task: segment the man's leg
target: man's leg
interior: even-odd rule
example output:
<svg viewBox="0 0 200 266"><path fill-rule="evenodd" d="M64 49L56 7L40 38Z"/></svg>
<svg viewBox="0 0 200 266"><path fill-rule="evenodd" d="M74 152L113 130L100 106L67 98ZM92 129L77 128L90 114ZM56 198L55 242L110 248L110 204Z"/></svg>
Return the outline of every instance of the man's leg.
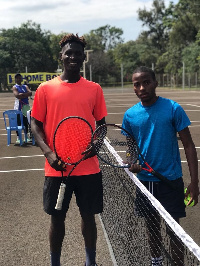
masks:
<svg viewBox="0 0 200 266"><path fill-rule="evenodd" d="M51 266L60 266L60 259L62 244L65 234L65 216L53 216L52 214L51 219L51 221L49 233L50 251L51 255Z"/></svg>
<svg viewBox="0 0 200 266"><path fill-rule="evenodd" d="M83 213L81 213L82 220L81 224L82 234L84 238L85 243L86 257L86 266L95 265L96 253L97 232L97 231L95 219L95 215Z"/></svg>

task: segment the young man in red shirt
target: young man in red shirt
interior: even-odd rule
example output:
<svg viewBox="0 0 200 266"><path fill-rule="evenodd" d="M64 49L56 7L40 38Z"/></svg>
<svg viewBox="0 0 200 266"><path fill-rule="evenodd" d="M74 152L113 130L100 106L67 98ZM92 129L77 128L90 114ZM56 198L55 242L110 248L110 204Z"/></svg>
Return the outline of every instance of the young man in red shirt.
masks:
<svg viewBox="0 0 200 266"><path fill-rule="evenodd" d="M69 205L73 192L75 193L78 207L79 207L82 223L81 228L85 243L86 257L86 266L95 266L97 231L95 220L95 214L102 212L103 206L103 194L101 173L97 157L94 156L82 162L73 172L73 176L70 176L67 181L65 195L62 210L55 210L56 201L61 181L61 172L63 169L59 163L53 150L53 137L57 124L64 118L70 116L80 116L87 120L95 130L95 124L98 126L105 123L105 117L107 113L105 102L102 89L99 84L87 80L80 76L80 69L85 59L84 49L86 44L84 37L79 37L78 35L68 34L60 41L61 51L60 55L64 68L63 74L47 82L42 83L38 88L35 95L31 116L32 116L32 131L35 137L37 143L46 158L45 166L44 201L44 208L45 212L51 215L51 222L49 236L50 243L51 261L51 266L59 266L62 244L65 233L65 220ZM78 191L74 186L78 181ZM63 171L66 177L69 171ZM81 189L82 193L78 193Z"/></svg>

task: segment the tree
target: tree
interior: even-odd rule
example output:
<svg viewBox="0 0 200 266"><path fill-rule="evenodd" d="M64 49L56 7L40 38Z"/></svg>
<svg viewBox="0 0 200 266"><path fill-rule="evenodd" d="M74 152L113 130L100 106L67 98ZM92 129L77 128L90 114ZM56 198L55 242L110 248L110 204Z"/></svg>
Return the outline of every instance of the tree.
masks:
<svg viewBox="0 0 200 266"><path fill-rule="evenodd" d="M175 5L172 13L171 24L171 29L169 33L169 40L168 44L167 49L164 55L166 62L165 71L169 71L173 73L182 72L182 62L187 62L186 66L188 66L188 71L193 69L197 69L197 59L194 58L198 55L195 54L199 52L195 44L194 45L198 31L200 28L200 23L198 17L199 17L198 7L200 8L200 5L196 6L195 1L185 0L180 0L177 5ZM191 61L192 63L188 62Z"/></svg>
<svg viewBox="0 0 200 266"><path fill-rule="evenodd" d="M86 40L87 44L86 46L86 50L93 50L93 53L91 53L89 61L86 65L88 75L89 69L90 64L92 68L92 76L94 81L99 82L101 81L106 82L110 79L110 76L114 77L114 80L117 80L118 76L120 77L119 73L118 68L115 64L111 50L114 50L116 46L124 41L120 36L124 33L121 29L114 27L109 26L111 25L106 25L94 30L91 30L89 34L85 34L84 36Z"/></svg>
<svg viewBox="0 0 200 266"><path fill-rule="evenodd" d="M166 23L163 23L164 20L171 15L171 10L173 6L171 5L170 9L166 10L164 2L164 0L154 0L152 4L152 9L149 11L146 10L146 8L138 10L138 14L139 20L143 21L143 26L149 27L148 28L148 30L142 32L143 37L145 33L146 38L151 41L151 45L158 49L157 53L160 54L165 51L166 44L168 41L168 26L170 26Z"/></svg>
<svg viewBox="0 0 200 266"><path fill-rule="evenodd" d="M62 64L60 59L59 54L61 50L59 43L64 36L68 34L68 33L61 32L61 33L57 35L55 34L51 34L50 37L50 48L52 55L53 60L56 62L57 62L57 67L60 68Z"/></svg>
<svg viewBox="0 0 200 266"><path fill-rule="evenodd" d="M52 53L50 47L50 37L51 33L48 31L42 31L39 24L29 21L27 23L23 23L19 28L14 27L14 28L6 30L7 29L1 29L0 36L0 55L2 55L3 60L0 61L0 71L1 79L3 76L3 82L5 83L7 73L25 72L26 66L29 72L49 71L51 72L57 70L57 63L53 59Z"/></svg>
<svg viewBox="0 0 200 266"><path fill-rule="evenodd" d="M122 34L123 34L123 30L119 28L113 27L109 26L111 25L106 25L93 30L91 30L89 34L90 35L85 35L87 42L87 49L98 50L107 51L116 47L119 43L123 43Z"/></svg>
<svg viewBox="0 0 200 266"><path fill-rule="evenodd" d="M120 65L123 64L123 67L124 77L129 80L131 79L132 73L134 69L135 68L140 64L140 60L139 55L137 50L135 41L130 41L124 44L119 44L113 51L113 53L116 65Z"/></svg>
<svg viewBox="0 0 200 266"><path fill-rule="evenodd" d="M200 60L199 62L198 58L200 54L200 46L196 43L191 43L189 46L185 47L182 53L182 58L184 63L185 61L185 68L188 73L192 73L197 72L200 66Z"/></svg>

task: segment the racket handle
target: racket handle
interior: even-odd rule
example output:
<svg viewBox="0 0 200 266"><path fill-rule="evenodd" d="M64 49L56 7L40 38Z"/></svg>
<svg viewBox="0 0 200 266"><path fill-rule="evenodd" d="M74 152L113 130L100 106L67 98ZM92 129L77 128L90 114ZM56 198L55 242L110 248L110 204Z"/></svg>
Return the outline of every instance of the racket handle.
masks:
<svg viewBox="0 0 200 266"><path fill-rule="evenodd" d="M178 188L173 184L171 180L168 179L162 175L158 172L154 170L151 172L151 173L158 178L170 186L171 188L176 189Z"/></svg>
<svg viewBox="0 0 200 266"><path fill-rule="evenodd" d="M62 205L64 197L65 192L66 184L65 184L62 182L60 186L59 192L58 195L57 202L55 208L56 210L60 210L62 209Z"/></svg>

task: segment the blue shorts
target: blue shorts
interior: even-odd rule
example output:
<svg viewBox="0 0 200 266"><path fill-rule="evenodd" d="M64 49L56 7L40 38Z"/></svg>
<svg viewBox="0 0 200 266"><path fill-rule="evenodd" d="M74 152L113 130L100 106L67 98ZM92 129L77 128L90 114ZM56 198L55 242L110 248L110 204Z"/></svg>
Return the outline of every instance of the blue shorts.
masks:
<svg viewBox="0 0 200 266"><path fill-rule="evenodd" d="M62 210L56 210L55 208L57 200L59 190L62 178L58 177L45 177L43 192L43 202L44 210L47 214L52 215L66 215L67 211L68 211L70 202L73 194L74 193L76 197L76 202L79 208L80 212L91 214L95 214L103 212L103 192L102 177L102 173L100 172L95 174L90 175L78 176L71 176L67 179L66 184L66 188L63 202L62 206Z"/></svg>
<svg viewBox="0 0 200 266"><path fill-rule="evenodd" d="M178 189L174 189L170 187L163 182L157 182L141 181L141 182L147 189L162 205L171 216L176 219L177 218L181 218L186 216L184 200L184 185L182 177L172 181ZM142 217L146 217L147 218L150 214L155 213L155 209L154 208L146 196L137 188L136 192L135 209L136 214Z"/></svg>

